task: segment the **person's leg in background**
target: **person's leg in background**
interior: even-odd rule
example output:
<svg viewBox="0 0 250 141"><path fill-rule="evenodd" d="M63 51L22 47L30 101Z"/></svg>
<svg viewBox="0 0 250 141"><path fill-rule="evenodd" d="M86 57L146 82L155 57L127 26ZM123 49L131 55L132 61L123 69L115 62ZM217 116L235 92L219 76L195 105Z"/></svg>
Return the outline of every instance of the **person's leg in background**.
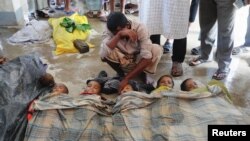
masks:
<svg viewBox="0 0 250 141"><path fill-rule="evenodd" d="M120 7L121 5L120 9L120 12L125 13L125 8L126 0L120 0L120 5L121 3Z"/></svg>
<svg viewBox="0 0 250 141"><path fill-rule="evenodd" d="M71 0L65 0L65 6L64 11L70 11L70 4Z"/></svg>
<svg viewBox="0 0 250 141"><path fill-rule="evenodd" d="M245 40L244 44L238 47L234 47L232 51L232 55L238 55L242 53L246 53L250 51L250 8L249 6L247 21L247 30L245 36Z"/></svg>
<svg viewBox="0 0 250 141"><path fill-rule="evenodd" d="M193 0L191 2L190 9L189 24L189 28L190 26L195 20L197 13L200 0Z"/></svg>
<svg viewBox="0 0 250 141"><path fill-rule="evenodd" d="M232 50L234 46L234 29L235 17L236 9L233 4L233 1L217 1L217 6L218 26L218 35L217 48L216 57L218 60L218 69L213 78L220 80L225 78L228 74L230 70L230 65L232 58L231 59Z"/></svg>
<svg viewBox="0 0 250 141"><path fill-rule="evenodd" d="M245 41L244 46L249 47L250 47L250 5L248 8L247 24L247 31L245 37Z"/></svg>
<svg viewBox="0 0 250 141"><path fill-rule="evenodd" d="M247 31L245 37L245 41L244 46L246 47L250 47L250 5L249 7L248 13L247 24Z"/></svg>
<svg viewBox="0 0 250 141"><path fill-rule="evenodd" d="M107 2L106 0L99 0L101 1L101 5L100 9L98 13L98 19L99 17L100 21L107 22L108 11L107 13L106 9L107 10L105 7L105 6Z"/></svg>
<svg viewBox="0 0 250 141"><path fill-rule="evenodd" d="M30 21L32 19L37 19L36 11L37 3L36 5L36 0L28 0L28 6L29 14L28 16Z"/></svg>
<svg viewBox="0 0 250 141"><path fill-rule="evenodd" d="M194 21L195 21L199 5L200 1L201 0L192 0L191 3L190 8L189 23L189 29L190 27ZM197 47L193 48L192 47L191 54L194 55L199 55L200 53L200 46ZM200 42L200 33L198 39Z"/></svg>
<svg viewBox="0 0 250 141"><path fill-rule="evenodd" d="M58 10L63 10L64 8L62 5L61 0L56 0L56 5L55 9Z"/></svg>
<svg viewBox="0 0 250 141"><path fill-rule="evenodd" d="M173 49L172 62L173 62L172 64L171 75L175 77L177 77L183 75L183 71L182 64L185 58L186 51L187 45L187 38L183 38L181 39L174 39L173 44Z"/></svg>
<svg viewBox="0 0 250 141"><path fill-rule="evenodd" d="M64 10L64 12L66 15L70 15L74 13L75 12L71 10L70 5L71 0L64 0L64 5L62 5L62 1L60 0L56 0L56 5L55 9L58 10Z"/></svg>
<svg viewBox="0 0 250 141"><path fill-rule="evenodd" d="M195 66L205 62L208 61L209 58L212 52L212 48L215 42L216 38L216 30L217 12L217 7L216 3L212 0L200 0L199 18L200 28L200 35L201 39L200 46L200 56L192 60L189 64L191 66Z"/></svg>
<svg viewBox="0 0 250 141"><path fill-rule="evenodd" d="M120 12L121 12L125 14L125 8L126 0L120 0ZM115 0L110 0L110 12L114 12L115 10Z"/></svg>

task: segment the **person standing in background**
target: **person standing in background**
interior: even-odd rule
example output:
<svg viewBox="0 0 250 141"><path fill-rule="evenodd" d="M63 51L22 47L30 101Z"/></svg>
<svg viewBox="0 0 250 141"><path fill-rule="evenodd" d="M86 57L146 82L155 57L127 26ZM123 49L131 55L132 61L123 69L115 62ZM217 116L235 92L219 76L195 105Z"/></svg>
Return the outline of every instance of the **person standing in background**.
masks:
<svg viewBox="0 0 250 141"><path fill-rule="evenodd" d="M234 44L234 36L233 36L235 13L236 13L236 9L233 4L236 0L200 0L200 25L201 33L200 31L201 37L201 53L199 57L193 59L189 64L191 66L195 66L208 61L209 57L212 52L212 48L215 42L216 38L216 20L218 24L217 49L216 54L216 58L218 61L218 68L217 70L212 77L213 79L220 80L226 78L230 71L231 55Z"/></svg>
<svg viewBox="0 0 250 141"><path fill-rule="evenodd" d="M56 5L55 9L58 10L64 10L64 13L67 15L71 15L75 12L71 10L71 0L64 0L64 6L62 6L62 1L60 0L56 0Z"/></svg>
<svg viewBox="0 0 250 141"><path fill-rule="evenodd" d="M175 77L183 75L183 71L182 64L184 61L186 53L187 43L188 24L189 22L188 18L189 18L190 1L188 0L153 0L155 1L149 0L140 0L139 3L139 18L148 28L150 35L153 35L154 40L153 43L161 44L160 43L160 37L162 34L165 38L170 39L174 39L173 44L172 58L172 62L171 75Z"/></svg>

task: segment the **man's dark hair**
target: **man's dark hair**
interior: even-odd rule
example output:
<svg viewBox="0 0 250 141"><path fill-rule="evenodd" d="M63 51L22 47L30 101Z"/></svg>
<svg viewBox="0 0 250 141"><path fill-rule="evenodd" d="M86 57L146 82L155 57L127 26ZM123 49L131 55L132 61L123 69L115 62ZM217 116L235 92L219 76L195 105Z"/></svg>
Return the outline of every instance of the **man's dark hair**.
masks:
<svg viewBox="0 0 250 141"><path fill-rule="evenodd" d="M186 82L192 78L187 78L189 79L185 79L181 84L180 87L182 91L188 91L187 88Z"/></svg>
<svg viewBox="0 0 250 141"><path fill-rule="evenodd" d="M107 20L107 25L108 31L109 29L112 33L116 32L116 31L118 27L123 28L129 23L128 19L126 17L123 13L119 12L113 12L109 14Z"/></svg>

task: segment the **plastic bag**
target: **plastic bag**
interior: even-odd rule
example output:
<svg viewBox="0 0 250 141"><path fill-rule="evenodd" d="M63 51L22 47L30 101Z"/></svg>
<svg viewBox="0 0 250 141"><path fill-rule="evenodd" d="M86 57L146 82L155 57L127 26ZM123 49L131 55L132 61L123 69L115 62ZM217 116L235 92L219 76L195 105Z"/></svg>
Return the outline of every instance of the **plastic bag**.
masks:
<svg viewBox="0 0 250 141"><path fill-rule="evenodd" d="M81 39L85 41L86 41L91 32L90 31L90 30L85 31L85 32L77 30L74 30L73 33L70 33L65 30L65 27L62 27L60 24L63 20L66 17L62 17L58 18L51 18L48 20L50 24L53 28L53 38L55 42L56 46L55 52L54 50L55 55L58 55L66 53L75 53L80 52L74 47L73 42L76 39ZM77 24L88 24L88 21L86 16L82 16L77 13L74 14L68 17L73 20ZM95 46L88 42L85 42L90 46L88 47L92 48Z"/></svg>
<svg viewBox="0 0 250 141"><path fill-rule="evenodd" d="M30 102L37 97L46 93L50 89L47 87L43 87L43 88L38 85L38 80L46 71L46 65L42 63L42 61L35 55L24 55L26 56L21 56L9 61L2 65L0 65L0 141L22 141L24 137L27 124L26 113L27 115L27 107Z"/></svg>

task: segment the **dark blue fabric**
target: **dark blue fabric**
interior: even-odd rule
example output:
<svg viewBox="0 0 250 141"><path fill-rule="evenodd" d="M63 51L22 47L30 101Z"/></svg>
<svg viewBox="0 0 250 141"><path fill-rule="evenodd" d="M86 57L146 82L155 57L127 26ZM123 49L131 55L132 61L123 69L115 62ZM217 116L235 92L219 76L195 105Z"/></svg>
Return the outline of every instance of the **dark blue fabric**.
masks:
<svg viewBox="0 0 250 141"><path fill-rule="evenodd" d="M38 80L46 71L47 66L35 55L30 54L24 56L18 57L0 66L0 141L14 141L18 140L19 141L23 140L26 128L27 122L26 116L27 112L27 107L30 102L41 94L45 93L49 88L43 88L39 85Z"/></svg>

